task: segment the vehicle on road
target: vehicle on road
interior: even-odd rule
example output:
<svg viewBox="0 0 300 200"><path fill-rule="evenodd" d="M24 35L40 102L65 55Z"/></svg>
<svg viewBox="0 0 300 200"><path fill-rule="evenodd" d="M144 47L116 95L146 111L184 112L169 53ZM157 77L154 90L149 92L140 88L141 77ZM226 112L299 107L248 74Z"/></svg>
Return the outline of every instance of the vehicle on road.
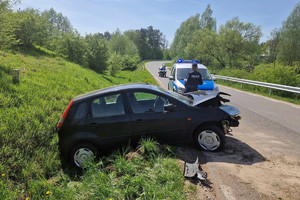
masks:
<svg viewBox="0 0 300 200"><path fill-rule="evenodd" d="M180 59L176 61L176 62L172 67L170 76L169 77L168 89L179 93L184 93L185 89L185 80L187 76L191 71L192 63L198 63L198 70L202 76L203 81L203 85L198 85L198 90L203 90L210 91L214 90L217 91L219 90L217 84L215 84L215 79L210 74L208 70L204 65L200 64L200 61L196 60L182 60Z"/></svg>
<svg viewBox="0 0 300 200"><path fill-rule="evenodd" d="M83 167L84 163L88 160L98 156L100 152L108 147L114 147L120 144L130 141L135 143L142 137L151 137L163 143L181 143L193 141L198 148L209 151L218 151L224 148L225 142L225 135L231 128L239 125L239 115L240 111L232 106L224 105L220 102L227 102L220 95L218 91L208 92L200 91L189 93L184 96L174 92L166 90L158 86L144 83L130 84L120 85L98 90L76 97L72 100L59 121L57 125L59 138L59 144L64 155L77 167Z"/></svg>
<svg viewBox="0 0 300 200"><path fill-rule="evenodd" d="M166 77L166 75L167 71L164 69L159 68L158 75L159 73L159 77Z"/></svg>

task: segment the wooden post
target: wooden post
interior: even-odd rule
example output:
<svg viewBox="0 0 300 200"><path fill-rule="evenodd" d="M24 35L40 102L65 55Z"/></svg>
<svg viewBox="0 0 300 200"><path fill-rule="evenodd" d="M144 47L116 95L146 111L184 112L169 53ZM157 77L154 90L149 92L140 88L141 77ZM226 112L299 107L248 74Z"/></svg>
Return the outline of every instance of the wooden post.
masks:
<svg viewBox="0 0 300 200"><path fill-rule="evenodd" d="M19 83L19 74L20 70L18 69L14 69L13 72L13 83Z"/></svg>

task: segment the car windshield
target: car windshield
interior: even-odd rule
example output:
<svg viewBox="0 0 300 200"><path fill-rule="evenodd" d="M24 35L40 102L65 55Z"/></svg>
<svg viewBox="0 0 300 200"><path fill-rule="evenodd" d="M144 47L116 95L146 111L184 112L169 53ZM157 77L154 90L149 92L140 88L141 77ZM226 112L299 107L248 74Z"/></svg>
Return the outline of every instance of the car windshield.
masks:
<svg viewBox="0 0 300 200"><path fill-rule="evenodd" d="M193 104L193 100L192 100L187 97L172 91L166 90L163 88L159 86L157 86L158 89L164 93L174 98L175 98L180 101L188 105L192 105Z"/></svg>
<svg viewBox="0 0 300 200"><path fill-rule="evenodd" d="M177 71L177 79L186 79L188 74L188 73L192 71L190 68L178 68ZM201 75L203 80L208 81L208 80L212 80L211 76L208 70L206 69L200 69L202 68L198 69L198 71L199 71Z"/></svg>

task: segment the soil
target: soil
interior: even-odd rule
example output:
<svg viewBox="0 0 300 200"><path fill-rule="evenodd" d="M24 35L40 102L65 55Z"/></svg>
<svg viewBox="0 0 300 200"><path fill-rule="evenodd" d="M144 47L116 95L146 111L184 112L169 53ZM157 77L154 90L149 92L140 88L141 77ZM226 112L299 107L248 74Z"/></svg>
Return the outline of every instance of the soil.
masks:
<svg viewBox="0 0 300 200"><path fill-rule="evenodd" d="M196 182L193 180L186 180L185 186L190 199L228 199L232 200L255 199L300 199L300 161L294 157L283 156L284 154L275 153L269 150L267 145L262 148L258 147L254 149L249 145L256 142L248 139L247 144L241 141L244 138L239 138L239 133L234 136L227 136L225 150L217 153L207 152L197 150L191 145L182 146L177 148L177 153L182 163L186 161L191 162L199 159L201 168L208 174L206 183L200 182ZM196 188L190 187L191 184L195 184Z"/></svg>

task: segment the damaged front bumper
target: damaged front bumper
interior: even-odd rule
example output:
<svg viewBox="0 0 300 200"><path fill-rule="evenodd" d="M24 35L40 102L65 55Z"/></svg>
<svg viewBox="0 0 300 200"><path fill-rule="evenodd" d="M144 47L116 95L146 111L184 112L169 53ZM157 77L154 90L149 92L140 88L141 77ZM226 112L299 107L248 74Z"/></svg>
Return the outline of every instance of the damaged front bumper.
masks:
<svg viewBox="0 0 300 200"><path fill-rule="evenodd" d="M238 127L239 125L239 121L241 118L241 116L239 114L241 113L240 110L232 106L228 105L221 105L223 106L218 107L229 115L226 119L222 120L223 129L225 134L231 132L231 127Z"/></svg>

